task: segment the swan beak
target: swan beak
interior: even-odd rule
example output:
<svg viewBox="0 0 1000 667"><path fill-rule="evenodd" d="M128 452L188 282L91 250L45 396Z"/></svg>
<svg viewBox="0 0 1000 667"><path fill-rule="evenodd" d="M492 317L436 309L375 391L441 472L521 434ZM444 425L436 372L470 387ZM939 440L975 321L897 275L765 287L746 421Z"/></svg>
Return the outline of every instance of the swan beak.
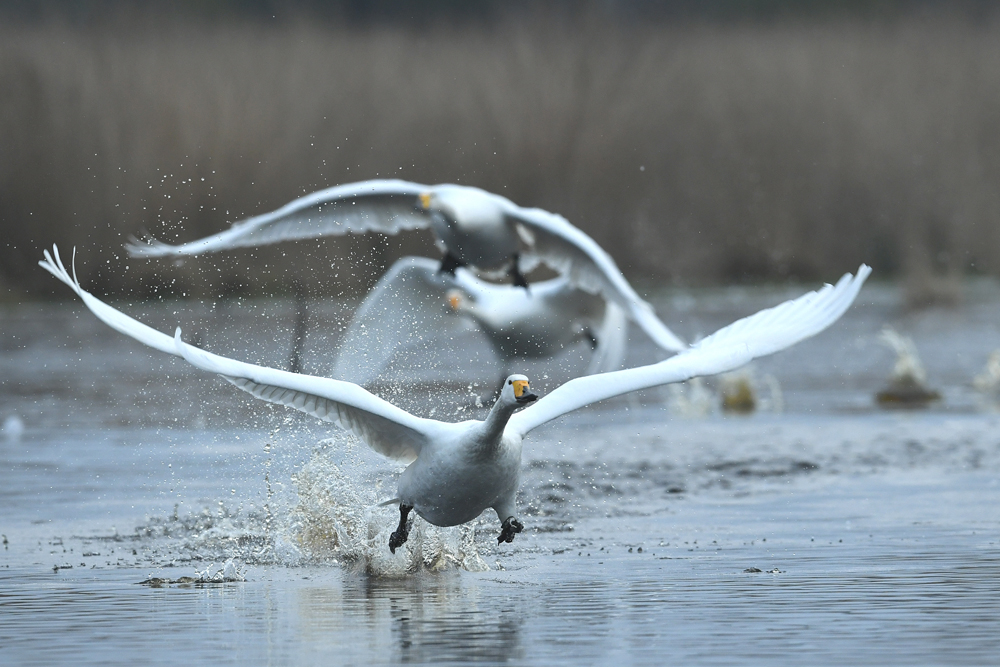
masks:
<svg viewBox="0 0 1000 667"><path fill-rule="evenodd" d="M431 203L431 193L422 193L418 196L419 204L420 208L425 211L430 209Z"/></svg>
<svg viewBox="0 0 1000 667"><path fill-rule="evenodd" d="M461 302L461 298L459 294L455 292L453 292L448 295L448 302L450 306L453 311L458 311Z"/></svg>
<svg viewBox="0 0 1000 667"><path fill-rule="evenodd" d="M538 397L536 395L529 392L529 382L522 380L515 380L513 384L516 401L520 404L534 402Z"/></svg>

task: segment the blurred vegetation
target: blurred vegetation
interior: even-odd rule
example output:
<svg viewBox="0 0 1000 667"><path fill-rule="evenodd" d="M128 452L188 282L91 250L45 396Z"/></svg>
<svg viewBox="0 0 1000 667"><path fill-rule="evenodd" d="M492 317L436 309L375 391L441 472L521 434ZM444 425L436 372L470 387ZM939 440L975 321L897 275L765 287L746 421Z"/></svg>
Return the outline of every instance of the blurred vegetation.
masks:
<svg viewBox="0 0 1000 667"><path fill-rule="evenodd" d="M602 244L630 277L642 282L689 284L786 279L831 280L865 260L883 277L905 276L913 303L953 298L958 276L1000 273L1000 23L982 2L948 5L914 2L596 2L581 11L559 1L529 9L525 3L386 2L284 3L219 1L208 3L57 3L5 2L0 39L0 292L43 295L59 289L34 263L50 243L80 247L79 277L95 291L140 297L289 292L297 282L314 294L337 294L370 286L383 266L407 251L437 256L427 234L324 240L174 262L126 259L121 247L126 237L146 229L164 240L191 240L325 186L375 177L472 184L563 214Z"/></svg>

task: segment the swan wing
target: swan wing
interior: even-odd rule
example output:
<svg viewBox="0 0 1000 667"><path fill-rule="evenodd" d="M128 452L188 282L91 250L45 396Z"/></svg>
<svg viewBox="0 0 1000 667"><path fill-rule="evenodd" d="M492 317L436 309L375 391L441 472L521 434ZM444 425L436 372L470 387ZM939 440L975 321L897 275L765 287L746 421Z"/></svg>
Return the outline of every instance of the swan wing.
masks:
<svg viewBox="0 0 1000 667"><path fill-rule="evenodd" d="M506 201L506 216L515 226L528 248L527 254L535 256L569 278L577 286L592 293L599 293L625 310L629 317L661 348L675 353L686 349L687 345L664 325L647 302L641 299L621 273L614 261L592 238L560 216L541 209L527 209Z"/></svg>
<svg viewBox="0 0 1000 667"><path fill-rule="evenodd" d="M597 346L593 353L587 371L588 375L613 371L620 368L626 352L628 329L628 320L623 309L613 302L606 301L604 317L597 333Z"/></svg>
<svg viewBox="0 0 1000 667"><path fill-rule="evenodd" d="M74 273L71 277L62 263L57 248L53 247L53 253L45 252L45 258L40 265L74 290L97 317L116 330L150 347L183 358L198 368L219 374L238 387L264 400L294 408L325 421L333 422L356 435L378 453L406 463L414 460L430 437L435 422L416 417L371 394L353 383L293 373L246 363L220 356L187 344L180 340L180 330L172 337L152 329L103 302L82 289Z"/></svg>
<svg viewBox="0 0 1000 667"><path fill-rule="evenodd" d="M522 437L538 426L588 404L637 390L686 380L696 376L711 375L733 370L755 358L774 353L820 332L837 320L853 302L871 269L863 264L855 276L846 273L835 286L827 285L821 289L739 320L695 344L685 351L657 364L574 379L566 383L511 418L507 427Z"/></svg>
<svg viewBox="0 0 1000 667"><path fill-rule="evenodd" d="M477 280L460 268L454 277L438 272L439 262L422 257L406 257L397 261L378 282L356 311L339 347L334 376L364 385L375 379L398 350L417 345L431 346L433 340L456 335L469 327L470 323L449 308L446 297L448 290L455 287L468 288L467 282Z"/></svg>
<svg viewBox="0 0 1000 667"><path fill-rule="evenodd" d="M423 228L429 225L428 217L416 209L417 195L427 190L427 186L400 180L371 180L338 186L315 192L295 200L276 210L235 223L225 231L194 241L177 245L168 244L148 237L141 240L133 240L125 246L131 255L150 257L192 255L221 251L239 247L257 246L288 241L373 231L391 235L406 230Z"/></svg>

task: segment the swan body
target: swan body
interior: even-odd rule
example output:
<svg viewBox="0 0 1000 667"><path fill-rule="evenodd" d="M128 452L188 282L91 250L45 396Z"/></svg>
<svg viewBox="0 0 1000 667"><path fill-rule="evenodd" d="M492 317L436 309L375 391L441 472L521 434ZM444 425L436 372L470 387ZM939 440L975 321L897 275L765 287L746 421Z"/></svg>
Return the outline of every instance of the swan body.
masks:
<svg viewBox="0 0 1000 667"><path fill-rule="evenodd" d="M628 323L623 311L614 303L574 287L564 276L532 284L530 292L507 285L499 285L482 281L469 271L459 267L453 276L438 272L436 261L418 257L406 257L397 261L379 281L356 311L340 345L334 375L364 385L372 381L397 351L408 346L419 345L430 348L436 340L454 336L472 325L483 333L506 371L516 360L549 358L582 341L594 348L587 374L618 368L624 355Z"/></svg>
<svg viewBox="0 0 1000 667"><path fill-rule="evenodd" d="M287 241L374 231L386 234L415 229L430 229L446 254L440 266L442 271L454 274L457 268L468 265L488 270L506 268L519 286L528 287L521 273L544 261L576 287L614 302L664 350L678 352L687 346L660 321L649 304L638 297L613 260L592 238L560 216L538 208L524 208L501 196L473 187L453 184L425 185L399 180L372 180L333 187L301 197L274 211L237 222L223 232L181 245L171 245L148 238L126 245L132 256L186 256Z"/></svg>
<svg viewBox="0 0 1000 667"><path fill-rule="evenodd" d="M377 452L408 465L397 485L400 524L388 543L393 551L407 540L407 515L412 509L434 525L454 525L472 520L491 507L503 523L498 542L511 542L523 526L517 518L516 501L523 438L533 429L578 408L628 392L732 370L757 357L776 352L818 333L837 320L853 302L871 269L862 264L856 276L845 274L837 283L740 320L720 330L681 353L655 364L572 379L539 400L530 390L529 381L524 375L511 375L485 420L448 423L414 416L350 382L300 374L249 364L217 355L182 342L179 328L172 338L141 323L88 294L63 265L56 248L39 264L74 290L92 312L109 326L148 346L182 358L198 368L221 375L227 381L263 400L292 407L349 430Z"/></svg>

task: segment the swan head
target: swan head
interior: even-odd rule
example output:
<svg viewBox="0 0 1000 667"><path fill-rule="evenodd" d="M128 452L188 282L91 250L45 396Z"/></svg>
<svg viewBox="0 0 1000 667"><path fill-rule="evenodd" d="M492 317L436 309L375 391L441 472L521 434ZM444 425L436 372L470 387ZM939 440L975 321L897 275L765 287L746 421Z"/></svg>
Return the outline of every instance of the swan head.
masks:
<svg viewBox="0 0 1000 667"><path fill-rule="evenodd" d="M499 402L511 405L519 406L528 404L538 399L538 396L530 392L529 380L525 375L515 374L508 377L505 382L499 398Z"/></svg>
<svg viewBox="0 0 1000 667"><path fill-rule="evenodd" d="M458 313L469 310L470 305L470 298L459 289L451 289L446 294L446 300L450 309L455 312Z"/></svg>

